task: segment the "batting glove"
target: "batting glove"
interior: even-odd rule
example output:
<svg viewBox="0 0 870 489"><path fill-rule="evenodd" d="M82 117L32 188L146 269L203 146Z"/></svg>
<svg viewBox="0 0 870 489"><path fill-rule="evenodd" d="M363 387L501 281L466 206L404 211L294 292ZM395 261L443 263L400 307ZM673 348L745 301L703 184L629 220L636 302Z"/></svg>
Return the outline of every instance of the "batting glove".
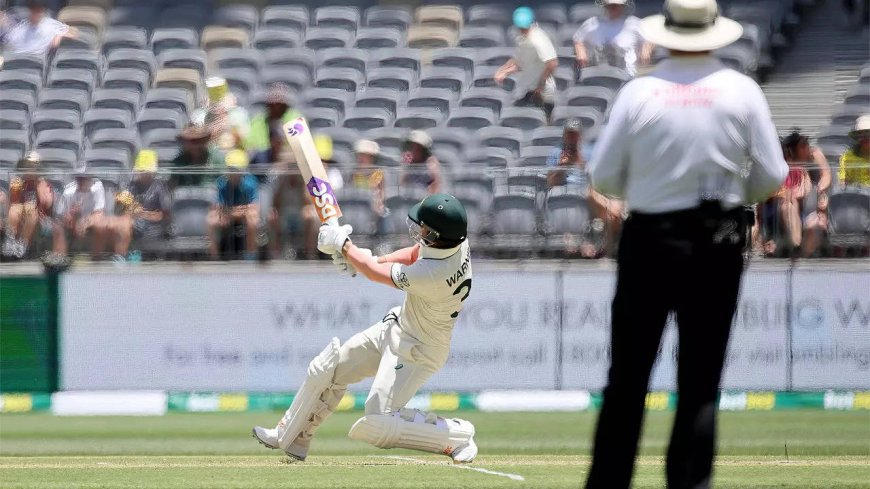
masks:
<svg viewBox="0 0 870 489"><path fill-rule="evenodd" d="M346 224L341 226L327 225L321 226L318 235L318 249L322 252L328 255L341 254L342 248L352 232L352 226Z"/></svg>

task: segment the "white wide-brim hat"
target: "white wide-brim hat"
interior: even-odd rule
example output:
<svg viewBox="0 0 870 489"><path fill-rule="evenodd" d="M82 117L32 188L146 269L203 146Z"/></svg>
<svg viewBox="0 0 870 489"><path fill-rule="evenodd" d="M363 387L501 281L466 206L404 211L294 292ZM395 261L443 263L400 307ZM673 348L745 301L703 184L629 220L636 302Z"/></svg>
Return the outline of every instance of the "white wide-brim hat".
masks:
<svg viewBox="0 0 870 489"><path fill-rule="evenodd" d="M854 130L850 131L849 136L852 138L857 140L864 135L870 133L870 115L864 115L859 117L856 121L855 125Z"/></svg>
<svg viewBox="0 0 870 489"><path fill-rule="evenodd" d="M691 52L714 50L728 45L739 39L744 31L738 22L719 16L719 9L715 0L665 0L663 14L646 17L641 22L640 31L645 40L668 49Z"/></svg>
<svg viewBox="0 0 870 489"><path fill-rule="evenodd" d="M625 5L627 4L629 0L599 0L599 2L602 6L613 5Z"/></svg>

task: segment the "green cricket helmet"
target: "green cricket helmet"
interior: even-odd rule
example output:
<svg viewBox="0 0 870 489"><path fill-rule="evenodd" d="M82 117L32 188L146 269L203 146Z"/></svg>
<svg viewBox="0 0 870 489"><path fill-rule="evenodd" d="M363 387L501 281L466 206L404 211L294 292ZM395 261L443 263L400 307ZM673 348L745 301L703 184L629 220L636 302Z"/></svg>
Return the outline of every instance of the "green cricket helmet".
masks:
<svg viewBox="0 0 870 489"><path fill-rule="evenodd" d="M467 235L467 216L464 206L454 196L444 193L439 193L428 196L409 210L408 217L409 230L412 238L416 241L428 246L443 247L452 247L457 246L465 240Z"/></svg>

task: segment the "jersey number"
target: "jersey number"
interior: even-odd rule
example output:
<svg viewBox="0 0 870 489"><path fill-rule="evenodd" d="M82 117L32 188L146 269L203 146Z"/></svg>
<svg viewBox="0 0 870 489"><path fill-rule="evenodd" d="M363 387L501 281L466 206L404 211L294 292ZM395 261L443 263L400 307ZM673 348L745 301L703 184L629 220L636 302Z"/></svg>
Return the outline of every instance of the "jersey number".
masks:
<svg viewBox="0 0 870 489"><path fill-rule="evenodd" d="M458 295L464 291L464 295L462 296L461 301L464 302L467 298L469 296L472 284L472 279L469 278L462 282L453 293L453 295ZM459 310L451 314L451 318L455 318L459 315Z"/></svg>

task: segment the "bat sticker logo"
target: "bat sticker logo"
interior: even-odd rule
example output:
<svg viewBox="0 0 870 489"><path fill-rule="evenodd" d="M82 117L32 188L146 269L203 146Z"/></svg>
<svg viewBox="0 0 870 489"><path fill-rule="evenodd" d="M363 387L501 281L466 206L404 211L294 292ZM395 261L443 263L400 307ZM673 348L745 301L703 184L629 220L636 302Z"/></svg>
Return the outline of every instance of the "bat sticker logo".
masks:
<svg viewBox="0 0 870 489"><path fill-rule="evenodd" d="M288 135L292 137L298 136L304 132L304 126L301 122L297 122L286 131L288 131Z"/></svg>

